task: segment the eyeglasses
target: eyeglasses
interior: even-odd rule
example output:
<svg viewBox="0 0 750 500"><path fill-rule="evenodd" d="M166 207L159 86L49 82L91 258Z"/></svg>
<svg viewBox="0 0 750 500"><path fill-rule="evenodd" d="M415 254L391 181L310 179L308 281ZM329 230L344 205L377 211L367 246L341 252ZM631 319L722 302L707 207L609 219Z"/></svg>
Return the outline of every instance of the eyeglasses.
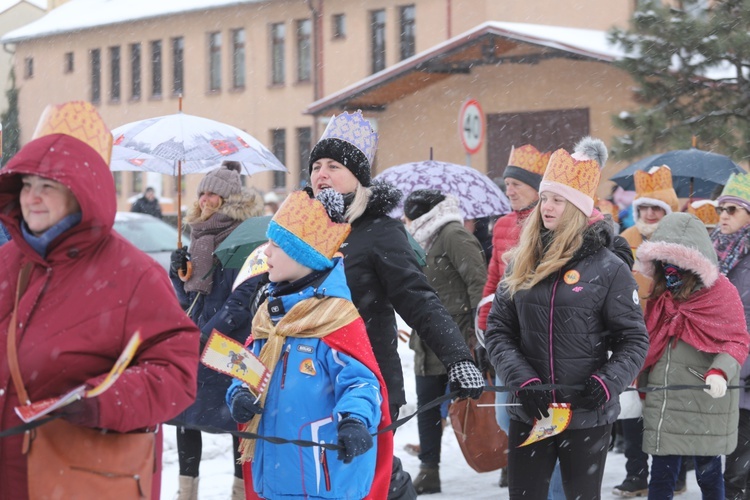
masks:
<svg viewBox="0 0 750 500"><path fill-rule="evenodd" d="M662 207L655 205L651 205L643 204L639 206L638 205L638 210L641 211L645 212L649 210L656 212L663 209Z"/></svg>
<svg viewBox="0 0 750 500"><path fill-rule="evenodd" d="M722 206L716 207L716 211L718 215L721 215L725 210L729 216L733 216L736 212L737 210L741 209L741 207L730 205L731 206L721 207Z"/></svg>

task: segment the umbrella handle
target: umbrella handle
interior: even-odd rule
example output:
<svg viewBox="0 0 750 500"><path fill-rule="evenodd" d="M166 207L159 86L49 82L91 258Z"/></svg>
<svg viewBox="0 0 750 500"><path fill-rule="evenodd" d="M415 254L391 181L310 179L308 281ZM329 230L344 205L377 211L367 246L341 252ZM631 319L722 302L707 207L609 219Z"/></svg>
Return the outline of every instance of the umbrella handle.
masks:
<svg viewBox="0 0 750 500"><path fill-rule="evenodd" d="M181 269L178 270L178 275L181 280L181 281L186 282L191 278L193 271L192 263L188 260L186 263L185 272Z"/></svg>

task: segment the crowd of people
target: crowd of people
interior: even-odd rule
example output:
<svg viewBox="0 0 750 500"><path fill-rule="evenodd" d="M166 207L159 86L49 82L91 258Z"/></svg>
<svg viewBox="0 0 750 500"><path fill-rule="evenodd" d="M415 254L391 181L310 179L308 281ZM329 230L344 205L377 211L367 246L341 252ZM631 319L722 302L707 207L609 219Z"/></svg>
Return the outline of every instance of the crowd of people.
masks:
<svg viewBox="0 0 750 500"><path fill-rule="evenodd" d="M0 431L22 426L14 407L60 395L82 384L91 389L101 382L134 331L143 339L133 359L108 391L82 398L54 412L68 424L116 433L153 432L159 464L162 422L175 424L179 462L179 500L198 499L203 429L245 432L233 438L234 480L230 498L412 499L442 490L439 472L445 409L438 406L417 414L419 474L412 480L393 451L393 426L406 402L396 314L411 326L418 408L450 392L459 399L478 398L489 383L514 388L497 394L496 421L508 439L507 464L498 483L515 499L601 498L603 471L615 426L624 439L626 478L612 493L665 500L684 490L686 463L691 460L704 499L746 499L750 457L750 398L736 387L750 380L748 321L750 315L750 174L731 176L718 199L698 204L681 213L668 165L636 173L631 226L620 216L616 201L596 198L608 150L600 139L584 137L572 149L543 152L528 144L514 148L502 177L512 211L491 222L466 220L456 195L432 189L416 189L405 198L403 221L388 216L403 196L395 186L371 179L378 136L362 113L342 113L332 118L309 157L310 186L285 198L244 187L238 162L226 161L203 177L184 221L191 231L191 245L173 251L168 273L114 232L115 197L107 147L56 130L30 141L0 172L0 283L5 291L0 302L1 357L10 368L0 370ZM242 343L270 370L270 381L262 392L198 362L213 331ZM244 220L270 214L262 271L238 280L239 269L225 267L213 252ZM0 498L29 498L26 451L35 444L27 432L0 438ZM526 445L537 424L560 406L571 411L566 429ZM150 187L132 209L160 217L159 201ZM250 438L249 434L310 442L308 447ZM151 484L151 499L160 497L159 467Z"/></svg>

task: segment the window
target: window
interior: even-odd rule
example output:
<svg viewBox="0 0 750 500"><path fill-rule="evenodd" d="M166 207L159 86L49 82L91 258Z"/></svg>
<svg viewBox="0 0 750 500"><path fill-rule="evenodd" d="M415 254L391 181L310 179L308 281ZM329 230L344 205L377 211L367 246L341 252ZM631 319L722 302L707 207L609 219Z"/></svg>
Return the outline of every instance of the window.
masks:
<svg viewBox="0 0 750 500"><path fill-rule="evenodd" d="M309 183L309 161L312 145L312 131L310 127L303 127L301 128L297 128L297 146L299 166L300 171L299 175L300 187Z"/></svg>
<svg viewBox="0 0 750 500"><path fill-rule="evenodd" d="M120 171L112 171L113 175L116 192L117 196L118 195L122 194L122 172Z"/></svg>
<svg viewBox="0 0 750 500"><path fill-rule="evenodd" d="M72 52L68 52L64 54L64 73L72 73L74 70L74 53Z"/></svg>
<svg viewBox="0 0 750 500"><path fill-rule="evenodd" d="M371 11L371 53L372 73L377 73L385 68L385 10Z"/></svg>
<svg viewBox="0 0 750 500"><path fill-rule="evenodd" d="M141 193L143 190L143 184L142 173L136 172L132 172L132 186L131 193Z"/></svg>
<svg viewBox="0 0 750 500"><path fill-rule="evenodd" d="M286 164L286 129L274 129L272 132L272 152L282 164ZM274 171L273 180L273 188L286 188L286 183L285 172L279 171Z"/></svg>
<svg viewBox="0 0 750 500"><path fill-rule="evenodd" d="M161 40L151 41L151 93L152 97L162 97L162 44Z"/></svg>
<svg viewBox="0 0 750 500"><path fill-rule="evenodd" d="M110 65L110 101L120 101L121 77L121 70L120 66L121 62L120 51L120 46L109 47Z"/></svg>
<svg viewBox="0 0 750 500"><path fill-rule="evenodd" d="M221 47L222 41L220 32L209 33L209 91L219 91L221 88Z"/></svg>
<svg viewBox="0 0 750 500"><path fill-rule="evenodd" d="M415 6L413 5L400 7L400 59L403 60L415 55Z"/></svg>
<svg viewBox="0 0 750 500"><path fill-rule="evenodd" d="M332 16L332 37L335 39L341 39L346 38L346 19L345 14L336 14Z"/></svg>
<svg viewBox="0 0 750 500"><path fill-rule="evenodd" d="M312 21L308 19L297 21L297 82L309 82L311 78L311 47Z"/></svg>
<svg viewBox="0 0 750 500"><path fill-rule="evenodd" d="M34 68L33 62L33 58L32 57L28 57L24 59L24 78L28 79L33 78Z"/></svg>
<svg viewBox="0 0 750 500"><path fill-rule="evenodd" d="M131 99L138 100L141 98L141 43L135 43L130 45L131 80Z"/></svg>
<svg viewBox="0 0 750 500"><path fill-rule="evenodd" d="M232 31L232 85L234 89L245 88L245 29L237 29Z"/></svg>
<svg viewBox="0 0 750 500"><path fill-rule="evenodd" d="M271 71L271 83L274 85L280 85L285 83L285 74L284 70L285 62L284 58L285 44L285 25L282 23L276 23L271 26L271 61L272 66Z"/></svg>
<svg viewBox="0 0 750 500"><path fill-rule="evenodd" d="M92 49L90 53L91 63L91 102L96 103L100 102L101 98L101 54L100 49Z"/></svg>
<svg viewBox="0 0 750 500"><path fill-rule="evenodd" d="M173 70L172 95L181 95L184 90L184 37L176 37L172 39L172 68Z"/></svg>

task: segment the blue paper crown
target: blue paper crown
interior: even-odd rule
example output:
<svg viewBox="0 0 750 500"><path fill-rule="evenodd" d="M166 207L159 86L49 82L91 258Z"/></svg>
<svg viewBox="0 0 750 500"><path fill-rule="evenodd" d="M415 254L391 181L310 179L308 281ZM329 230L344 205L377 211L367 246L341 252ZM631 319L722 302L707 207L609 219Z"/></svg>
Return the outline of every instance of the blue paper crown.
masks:
<svg viewBox="0 0 750 500"><path fill-rule="evenodd" d="M344 112L338 115L332 117L321 137L320 141L327 139L338 139L347 142L355 147L364 154L371 166L373 163L378 141L378 135L373 129L369 121L363 117L361 109L354 113Z"/></svg>

